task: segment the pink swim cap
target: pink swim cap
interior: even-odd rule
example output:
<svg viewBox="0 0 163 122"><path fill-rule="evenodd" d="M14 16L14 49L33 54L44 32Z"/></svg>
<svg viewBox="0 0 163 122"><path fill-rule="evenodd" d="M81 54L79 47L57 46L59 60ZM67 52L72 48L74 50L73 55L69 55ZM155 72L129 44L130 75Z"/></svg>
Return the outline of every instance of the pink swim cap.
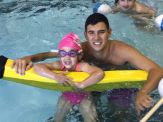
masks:
<svg viewBox="0 0 163 122"><path fill-rule="evenodd" d="M59 43L59 47L58 45L59 50L63 48L64 47L69 47L79 52L81 52L82 51L80 43L80 40L78 36L74 33L67 33L69 34L65 35Z"/></svg>

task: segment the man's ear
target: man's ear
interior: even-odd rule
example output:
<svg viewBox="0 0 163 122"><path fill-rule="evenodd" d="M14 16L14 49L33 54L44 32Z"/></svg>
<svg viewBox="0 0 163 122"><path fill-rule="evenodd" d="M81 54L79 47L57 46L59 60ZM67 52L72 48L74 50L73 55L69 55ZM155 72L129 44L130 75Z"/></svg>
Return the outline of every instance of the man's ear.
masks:
<svg viewBox="0 0 163 122"><path fill-rule="evenodd" d="M112 29L110 27L108 30L109 35L110 34L112 33Z"/></svg>

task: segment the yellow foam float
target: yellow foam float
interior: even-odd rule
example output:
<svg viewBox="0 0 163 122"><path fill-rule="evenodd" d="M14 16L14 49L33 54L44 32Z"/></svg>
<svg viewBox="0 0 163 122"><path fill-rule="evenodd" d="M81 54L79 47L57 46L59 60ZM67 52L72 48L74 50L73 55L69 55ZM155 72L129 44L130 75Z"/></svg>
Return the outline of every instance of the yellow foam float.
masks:
<svg viewBox="0 0 163 122"><path fill-rule="evenodd" d="M5 80L12 81L23 84L41 88L52 90L65 91L69 91L73 90L73 88L69 86L63 86L58 83L57 82L57 81L44 77L43 77L39 75L34 72L33 68L29 69L31 70L26 71L26 74L22 76L16 73L15 72L11 67L13 60L7 58L3 56L0 56L0 78L4 79ZM105 76L101 81L96 84L86 88L85 90L88 91L102 91L115 88L137 88L141 87L144 83L144 81L146 81L148 73L142 70L115 70L113 71L105 71ZM72 79L76 82L80 82L82 81L90 75L84 72L70 72L66 75L69 77L74 78Z"/></svg>

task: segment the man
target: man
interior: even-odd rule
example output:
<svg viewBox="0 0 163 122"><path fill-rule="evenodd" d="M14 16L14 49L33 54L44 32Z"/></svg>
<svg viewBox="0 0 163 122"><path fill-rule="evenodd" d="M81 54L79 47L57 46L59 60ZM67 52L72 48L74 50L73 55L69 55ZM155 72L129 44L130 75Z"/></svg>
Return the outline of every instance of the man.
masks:
<svg viewBox="0 0 163 122"><path fill-rule="evenodd" d="M87 18L85 25L85 33L86 41L82 43L83 53L83 59L86 61L91 62L95 62L95 65L99 63L100 64L105 64L111 66L120 66L125 64L126 62L131 64L133 66L138 69L146 70L149 74L146 82L142 88L139 91L136 98L136 108L138 112L139 112L145 108L149 108L151 105L152 99L149 95L149 93L156 89L160 80L163 76L163 69L158 65L143 55L136 49L127 44L124 43L117 40L108 40L111 34L111 28L109 27L109 23L106 17L103 15L99 13L94 13ZM24 74L26 69L27 70L32 66L32 62L43 60L47 58L57 57L57 52L44 52L46 53L42 53L34 55L28 56L18 59L13 63L13 67L16 71L17 73Z"/></svg>

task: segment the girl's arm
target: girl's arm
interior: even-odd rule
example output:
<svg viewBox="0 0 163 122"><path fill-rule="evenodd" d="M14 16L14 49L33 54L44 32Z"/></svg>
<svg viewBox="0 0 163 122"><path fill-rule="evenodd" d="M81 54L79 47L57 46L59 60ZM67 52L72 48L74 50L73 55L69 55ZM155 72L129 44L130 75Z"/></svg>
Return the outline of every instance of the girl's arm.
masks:
<svg viewBox="0 0 163 122"><path fill-rule="evenodd" d="M86 72L90 74L88 78L87 78L82 82L78 83L74 83L77 88L83 89L87 87L97 83L98 82L103 79L104 75L103 69L102 71L100 68L87 64L89 63L83 62L81 63L80 64L81 71Z"/></svg>
<svg viewBox="0 0 163 122"><path fill-rule="evenodd" d="M55 70L59 70L61 66L60 62L58 61L59 62L47 63L43 63L35 64L34 67L34 71L38 74L44 77L45 77L55 80L60 83L65 85L69 85L70 77L69 79L66 75L65 77L65 73L56 73L52 71Z"/></svg>

